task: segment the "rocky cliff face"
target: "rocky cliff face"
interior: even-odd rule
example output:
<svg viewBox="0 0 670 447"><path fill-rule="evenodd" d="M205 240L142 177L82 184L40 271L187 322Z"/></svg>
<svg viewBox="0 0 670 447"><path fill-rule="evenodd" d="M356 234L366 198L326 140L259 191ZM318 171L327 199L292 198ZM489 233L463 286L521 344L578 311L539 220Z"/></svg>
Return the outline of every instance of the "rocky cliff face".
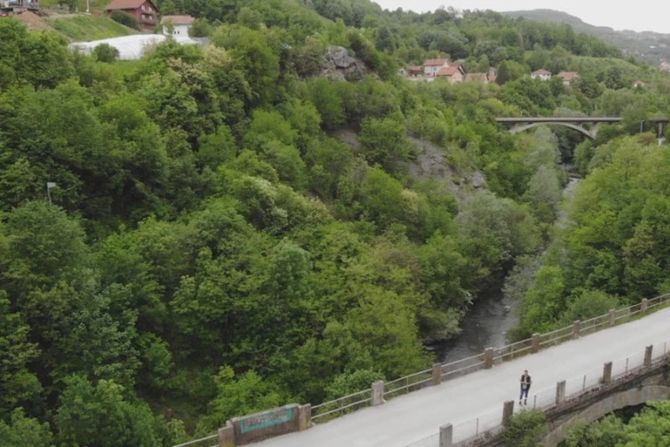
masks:
<svg viewBox="0 0 670 447"><path fill-rule="evenodd" d="M357 81L364 77L368 70L364 63L360 60L349 55L347 48L336 46L331 46L327 48L323 58L322 75L330 79L335 80Z"/></svg>

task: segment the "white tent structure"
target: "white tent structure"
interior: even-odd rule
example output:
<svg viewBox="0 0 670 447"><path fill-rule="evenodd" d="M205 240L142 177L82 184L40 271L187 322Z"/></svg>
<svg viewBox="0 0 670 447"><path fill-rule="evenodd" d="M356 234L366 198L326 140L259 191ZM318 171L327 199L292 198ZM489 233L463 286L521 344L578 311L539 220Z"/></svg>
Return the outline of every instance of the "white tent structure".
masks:
<svg viewBox="0 0 670 447"><path fill-rule="evenodd" d="M86 42L74 42L68 46L75 51L79 51L85 54L91 54L96 47L102 44L107 44L115 48L119 51L119 60L136 60L142 58L146 51L168 39L166 36L159 34L139 34ZM183 45L194 45L201 44L201 42L186 36L174 36L174 41Z"/></svg>

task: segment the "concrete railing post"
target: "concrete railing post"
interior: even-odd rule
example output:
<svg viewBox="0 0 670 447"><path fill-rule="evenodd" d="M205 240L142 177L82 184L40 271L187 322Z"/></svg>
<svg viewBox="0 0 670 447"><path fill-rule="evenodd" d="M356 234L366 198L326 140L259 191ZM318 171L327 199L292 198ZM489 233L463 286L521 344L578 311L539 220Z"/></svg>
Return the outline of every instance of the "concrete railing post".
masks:
<svg viewBox="0 0 670 447"><path fill-rule="evenodd" d="M514 410L514 402L513 400L511 401L506 401L504 402L502 418L502 422L503 426L508 426L512 417Z"/></svg>
<svg viewBox="0 0 670 447"><path fill-rule="evenodd" d="M572 331L572 337L574 338L578 338L580 335L581 326L581 322L580 320L576 320L573 324Z"/></svg>
<svg viewBox="0 0 670 447"><path fill-rule="evenodd" d="M383 394L384 396L384 381L380 380L372 383L371 402L371 406L378 406L384 404Z"/></svg>
<svg viewBox="0 0 670 447"><path fill-rule="evenodd" d="M434 363L432 367L432 379L431 381L432 385L439 385L442 381L442 367L440 363Z"/></svg>
<svg viewBox="0 0 670 447"><path fill-rule="evenodd" d="M616 310L614 309L610 309L608 313L609 323L610 326L614 326L616 322Z"/></svg>
<svg viewBox="0 0 670 447"><path fill-rule="evenodd" d="M311 407L310 403L305 405L298 406L298 430L301 431L307 430L311 425Z"/></svg>
<svg viewBox="0 0 670 447"><path fill-rule="evenodd" d="M231 422L229 420L224 427L218 429L218 447L236 447L235 435L234 428Z"/></svg>
<svg viewBox="0 0 670 447"><path fill-rule="evenodd" d="M646 368L650 368L652 363L652 359L653 345L650 345L645 348L644 359L644 367Z"/></svg>
<svg viewBox="0 0 670 447"><path fill-rule="evenodd" d="M439 447L453 447L453 428L452 424L446 424L440 427Z"/></svg>
<svg viewBox="0 0 670 447"><path fill-rule="evenodd" d="M484 368L488 369L493 367L494 361L494 349L491 347L485 349L484 354Z"/></svg>
<svg viewBox="0 0 670 447"><path fill-rule="evenodd" d="M648 300L647 298L643 298L641 302L641 312L646 312L648 309Z"/></svg>
<svg viewBox="0 0 670 447"><path fill-rule="evenodd" d="M556 388L556 397L555 401L556 405L558 405L563 402L564 402L565 398L566 388L566 381L564 380L559 382L558 381Z"/></svg>
<svg viewBox="0 0 670 447"><path fill-rule="evenodd" d="M603 367L603 370L602 383L606 385L610 384L612 379L612 366L613 366L612 362L606 362Z"/></svg>
<svg viewBox="0 0 670 447"><path fill-rule="evenodd" d="M535 332L532 336L531 343L531 352L534 353L538 352L540 347L540 334L536 333Z"/></svg>

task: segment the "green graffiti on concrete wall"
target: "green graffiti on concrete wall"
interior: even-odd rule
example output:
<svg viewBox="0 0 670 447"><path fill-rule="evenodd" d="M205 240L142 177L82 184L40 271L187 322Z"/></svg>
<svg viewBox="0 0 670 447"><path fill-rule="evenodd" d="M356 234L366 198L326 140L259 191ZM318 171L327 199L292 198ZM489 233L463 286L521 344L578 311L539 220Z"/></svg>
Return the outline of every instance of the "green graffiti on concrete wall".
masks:
<svg viewBox="0 0 670 447"><path fill-rule="evenodd" d="M248 433L253 431L265 429L293 421L294 417L294 408L282 408L284 409L275 410L251 416L239 422L239 429L242 434Z"/></svg>

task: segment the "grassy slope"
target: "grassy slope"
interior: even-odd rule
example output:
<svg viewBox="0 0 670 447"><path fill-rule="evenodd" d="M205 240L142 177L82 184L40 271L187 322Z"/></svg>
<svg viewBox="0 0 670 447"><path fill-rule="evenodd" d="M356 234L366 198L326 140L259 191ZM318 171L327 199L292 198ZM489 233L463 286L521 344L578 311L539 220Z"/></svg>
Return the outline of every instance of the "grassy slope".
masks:
<svg viewBox="0 0 670 447"><path fill-rule="evenodd" d="M77 41L88 41L139 33L137 31L120 24L106 17L99 17L84 15L77 16L53 17L48 19L49 24L58 32L70 40Z"/></svg>
<svg viewBox="0 0 670 447"><path fill-rule="evenodd" d="M89 0L90 8L93 9L102 10L112 0ZM58 8L58 0L40 0L41 7L46 8ZM76 6L79 11L85 11L86 5L86 0L76 0Z"/></svg>

